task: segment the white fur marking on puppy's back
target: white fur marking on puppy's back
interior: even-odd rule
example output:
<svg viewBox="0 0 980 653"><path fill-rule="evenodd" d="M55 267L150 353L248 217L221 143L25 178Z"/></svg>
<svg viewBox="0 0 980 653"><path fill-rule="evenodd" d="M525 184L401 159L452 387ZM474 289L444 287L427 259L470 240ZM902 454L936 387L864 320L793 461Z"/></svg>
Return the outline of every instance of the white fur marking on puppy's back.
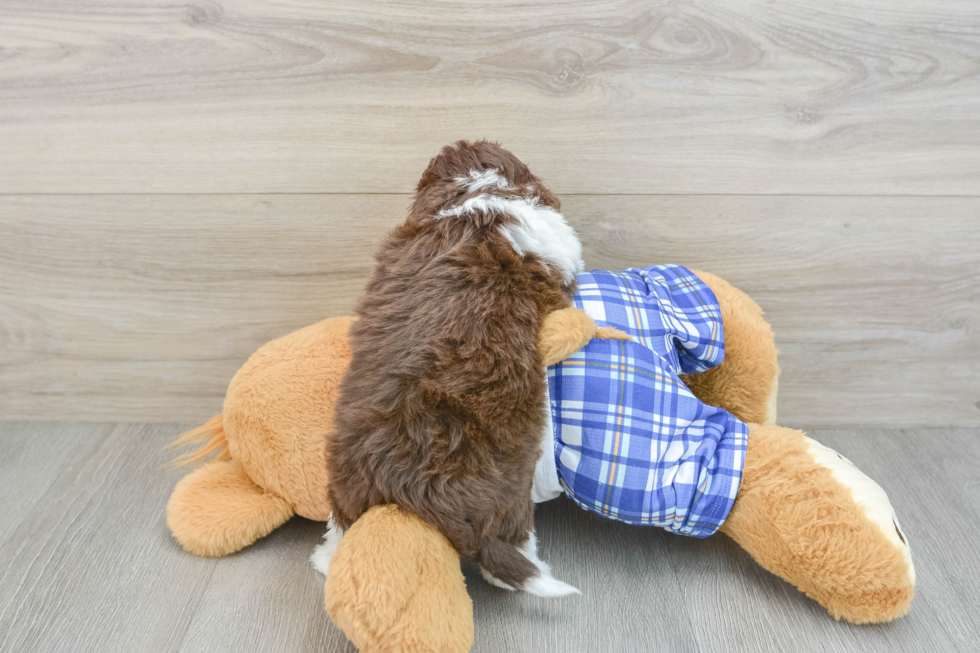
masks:
<svg viewBox="0 0 980 653"><path fill-rule="evenodd" d="M458 207L441 211L436 215L437 219L453 216L458 217L471 213L495 211L509 215L516 219L517 223L500 226L501 234L509 241L517 254L523 257L527 253L534 253L560 272L566 284L570 284L584 269L581 244L576 233L559 212L541 204L538 198L501 197L487 194L482 194L466 200Z"/></svg>
<svg viewBox="0 0 980 653"><path fill-rule="evenodd" d="M331 558L336 551L340 541L344 534L331 517L328 522L327 529L323 536L324 543L317 546L311 556L310 560L316 570L325 576L327 575Z"/></svg>
<svg viewBox="0 0 980 653"><path fill-rule="evenodd" d="M520 550L523 555L537 567L538 573L526 581L522 587L518 588L530 594L545 598L559 597L574 594L581 594L580 590L571 585L557 579L551 574L550 566L538 557L536 535L532 530L526 543ZM495 586L512 591L516 589L498 579L481 566L481 572L485 580Z"/></svg>

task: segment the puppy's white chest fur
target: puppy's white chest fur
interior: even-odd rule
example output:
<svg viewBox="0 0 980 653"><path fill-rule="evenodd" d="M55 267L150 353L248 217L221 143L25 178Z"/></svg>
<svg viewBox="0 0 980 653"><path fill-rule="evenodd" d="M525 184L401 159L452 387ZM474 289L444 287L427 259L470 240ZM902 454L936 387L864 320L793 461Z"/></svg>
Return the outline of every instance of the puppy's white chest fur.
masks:
<svg viewBox="0 0 980 653"><path fill-rule="evenodd" d="M536 464L532 490L532 498L535 503L540 503L552 500L564 494L559 478L555 453L555 446L554 427L551 408L550 391L546 380L545 385L546 392L543 404L546 415L546 421L543 431L541 442L541 455Z"/></svg>

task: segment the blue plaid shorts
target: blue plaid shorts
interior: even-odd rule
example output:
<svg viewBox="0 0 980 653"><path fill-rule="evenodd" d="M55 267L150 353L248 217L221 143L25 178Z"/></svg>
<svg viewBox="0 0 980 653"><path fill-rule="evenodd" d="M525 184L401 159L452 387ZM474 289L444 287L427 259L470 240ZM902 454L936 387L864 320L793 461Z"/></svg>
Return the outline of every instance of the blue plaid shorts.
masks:
<svg viewBox="0 0 980 653"><path fill-rule="evenodd" d="M680 266L655 266L618 272L596 270L580 275L574 302L601 326L613 326L632 335L634 341L592 340L581 351L547 370L559 481L566 494L582 507L612 519L634 524L655 525L682 534L703 538L714 533L727 518L739 488L747 440L747 426L725 410L699 402L677 375L701 372L720 364L724 357L724 340L720 308L712 291L690 271Z"/></svg>

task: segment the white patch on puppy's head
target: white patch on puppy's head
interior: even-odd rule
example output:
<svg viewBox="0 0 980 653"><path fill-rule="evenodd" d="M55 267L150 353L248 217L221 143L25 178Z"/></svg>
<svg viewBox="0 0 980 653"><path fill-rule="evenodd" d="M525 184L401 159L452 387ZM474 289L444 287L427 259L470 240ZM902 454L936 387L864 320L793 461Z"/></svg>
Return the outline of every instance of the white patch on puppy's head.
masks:
<svg viewBox="0 0 980 653"><path fill-rule="evenodd" d="M453 216L458 217L468 214L494 211L509 215L516 219L516 224L507 224L500 227L501 234L509 241L517 254L523 257L527 253L534 253L543 259L545 263L557 269L566 285L570 285L578 274L584 271L581 244L576 233L559 212L542 204L537 197L503 197L485 194L481 194L465 201L458 207L441 211L436 215L436 219Z"/></svg>
<svg viewBox="0 0 980 653"><path fill-rule="evenodd" d="M482 172L474 169L470 170L468 176L464 177L457 177L453 180L460 185L465 187L467 191L471 192L488 187L495 187L502 190L514 190L514 188L507 179L501 177L497 169L492 168Z"/></svg>

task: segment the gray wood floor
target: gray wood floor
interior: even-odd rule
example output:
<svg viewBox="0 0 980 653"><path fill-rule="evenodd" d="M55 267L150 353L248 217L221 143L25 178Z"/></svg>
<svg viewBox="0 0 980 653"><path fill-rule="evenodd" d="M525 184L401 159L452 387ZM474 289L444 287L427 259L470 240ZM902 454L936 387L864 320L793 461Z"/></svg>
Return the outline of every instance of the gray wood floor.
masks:
<svg viewBox="0 0 980 653"><path fill-rule="evenodd" d="M820 607L757 565L722 535L700 541L605 521L560 500L540 507L537 520L544 558L552 563L558 576L581 587L584 596L550 601L496 590L465 569L475 607L476 651L910 651L976 651L980 620L977 542L980 538L980 429L814 431L810 434L848 456L888 490L912 542L918 577L918 594L910 615L892 624L860 627L835 622ZM178 425L134 425L0 422L0 651L236 651L354 651L322 611L322 581L305 560L321 534L321 524L298 519L243 552L221 560L198 559L183 552L170 537L163 516L168 494L182 472L160 467L166 459L160 448L181 429Z"/></svg>

